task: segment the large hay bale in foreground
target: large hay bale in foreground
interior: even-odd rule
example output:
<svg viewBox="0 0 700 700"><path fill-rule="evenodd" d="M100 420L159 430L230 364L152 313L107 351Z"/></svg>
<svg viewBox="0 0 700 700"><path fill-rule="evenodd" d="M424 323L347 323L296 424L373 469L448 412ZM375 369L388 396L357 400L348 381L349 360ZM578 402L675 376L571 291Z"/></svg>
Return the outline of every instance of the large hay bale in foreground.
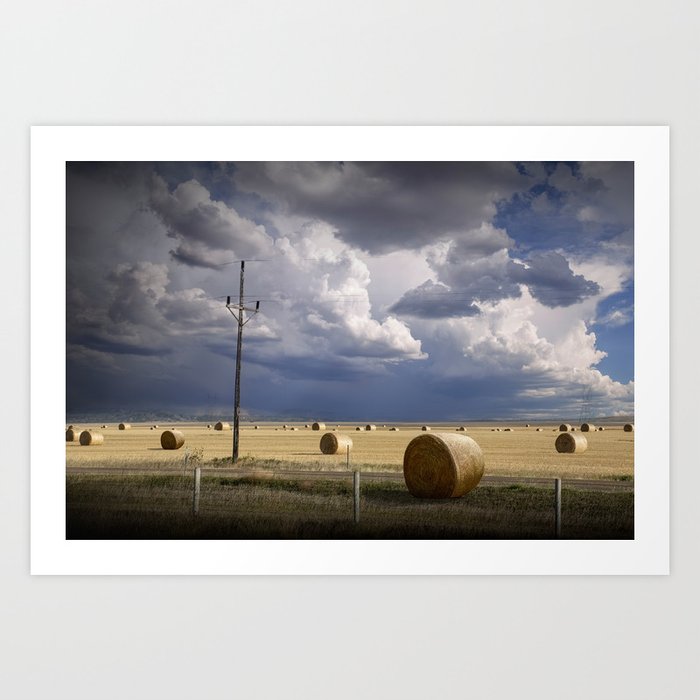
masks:
<svg viewBox="0 0 700 700"><path fill-rule="evenodd" d="M596 427L592 424L588 423L583 423L580 427L581 432L594 432L596 431Z"/></svg>
<svg viewBox="0 0 700 700"><path fill-rule="evenodd" d="M171 430L165 430L161 435L160 441L163 449L172 450L181 448L185 442L184 434L178 430L173 429Z"/></svg>
<svg viewBox="0 0 700 700"><path fill-rule="evenodd" d="M633 432L634 430L634 425L629 423L628 423L624 425L623 430L626 432Z"/></svg>
<svg viewBox="0 0 700 700"><path fill-rule="evenodd" d="M214 430L221 431L230 429L230 425L228 422L224 422L218 421L214 426Z"/></svg>
<svg viewBox="0 0 700 700"><path fill-rule="evenodd" d="M571 432L572 428L573 427L569 424L561 424L559 427L559 431L562 432Z"/></svg>
<svg viewBox="0 0 700 700"><path fill-rule="evenodd" d="M316 422L312 424L312 430L317 431L323 430L327 429L325 423Z"/></svg>
<svg viewBox="0 0 700 700"><path fill-rule="evenodd" d="M365 426L365 430L368 431L376 431L376 425L372 424L368 424Z"/></svg>
<svg viewBox="0 0 700 700"><path fill-rule="evenodd" d="M562 433L556 438L555 447L558 453L581 453L587 450L588 444L586 437L582 434L574 435L571 433Z"/></svg>
<svg viewBox="0 0 700 700"><path fill-rule="evenodd" d="M340 453L345 454L348 448L352 449L353 443L352 439L348 436L336 433L330 432L323 435L320 441L320 449L323 454L336 454Z"/></svg>
<svg viewBox="0 0 700 700"><path fill-rule="evenodd" d="M476 487L484 473L484 458L480 447L473 439L465 435L455 435L451 433L435 433L415 437L408 445L404 454L404 477L409 493L420 498L448 498L461 496Z"/></svg>
<svg viewBox="0 0 700 700"><path fill-rule="evenodd" d="M104 438L101 433L93 432L88 430L84 430L80 435L79 441L82 446L100 445L104 443Z"/></svg>
<svg viewBox="0 0 700 700"><path fill-rule="evenodd" d="M73 442L79 440L80 432L80 428L71 426L66 431L66 442Z"/></svg>
<svg viewBox="0 0 700 700"><path fill-rule="evenodd" d="M120 423L118 427L120 431L121 430L124 430L131 429L131 424L127 423Z"/></svg>

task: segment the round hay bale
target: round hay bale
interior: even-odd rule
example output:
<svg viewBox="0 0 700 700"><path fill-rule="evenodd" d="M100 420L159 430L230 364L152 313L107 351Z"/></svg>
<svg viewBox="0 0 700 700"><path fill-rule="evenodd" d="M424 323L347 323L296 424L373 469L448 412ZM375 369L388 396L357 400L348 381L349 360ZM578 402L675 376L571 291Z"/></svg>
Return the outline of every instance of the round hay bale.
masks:
<svg viewBox="0 0 700 700"><path fill-rule="evenodd" d="M596 429L599 431L604 431L605 429L605 428L601 426Z"/></svg>
<svg viewBox="0 0 700 700"><path fill-rule="evenodd" d="M211 429L212 425L211 427L211 424L207 424L207 429Z"/></svg>
<svg viewBox="0 0 700 700"><path fill-rule="evenodd" d="M456 429L456 430L462 432L466 432L466 428L465 426L461 426Z"/></svg>
<svg viewBox="0 0 700 700"><path fill-rule="evenodd" d="M355 430L357 431L361 431L362 429L362 428L358 426Z"/></svg>
<svg viewBox="0 0 700 700"><path fill-rule="evenodd" d="M389 430L394 432L399 431L399 428L397 427L391 427Z"/></svg>
<svg viewBox="0 0 700 700"><path fill-rule="evenodd" d="M151 431L155 430L155 428L156 427L152 426L150 428Z"/></svg>
<svg viewBox="0 0 700 700"><path fill-rule="evenodd" d="M512 432L512 428L504 428L504 432Z"/></svg>
<svg viewBox="0 0 700 700"><path fill-rule="evenodd" d="M469 436L456 436L450 433L435 433L430 435L420 435L411 440L404 453L404 477L409 493L420 498L449 498L461 496L476 487L484 473L484 458L480 446Z"/></svg>
<svg viewBox="0 0 700 700"><path fill-rule="evenodd" d="M283 430L287 430L288 429L288 425L286 424L285 423L282 427Z"/></svg>
<svg viewBox="0 0 700 700"><path fill-rule="evenodd" d="M106 424L102 424L101 427L103 429L107 428L108 426Z"/></svg>
<svg viewBox="0 0 700 700"><path fill-rule="evenodd" d="M254 425L254 430L258 430L259 428L260 427L256 425L255 427Z"/></svg>
<svg viewBox="0 0 700 700"><path fill-rule="evenodd" d="M72 429L77 426L75 426L71 424L72 425L68 425L67 428L68 429Z"/></svg>
<svg viewBox="0 0 700 700"><path fill-rule="evenodd" d="M582 434L576 435L569 433L562 433L555 439L555 447L558 453L581 453L587 450L588 444L586 437Z"/></svg>
<svg viewBox="0 0 700 700"><path fill-rule="evenodd" d="M365 430L368 431L376 431L376 425L372 424L368 424L365 426Z"/></svg>
<svg viewBox="0 0 700 700"><path fill-rule="evenodd" d="M425 425L421 427L422 432L423 431L430 431L432 427L428 426Z"/></svg>
<svg viewBox="0 0 700 700"><path fill-rule="evenodd" d="M221 431L230 429L230 425L228 422L224 422L218 421L214 426L214 430Z"/></svg>
<svg viewBox="0 0 700 700"><path fill-rule="evenodd" d="M77 427L71 426L66 431L66 442L73 442L79 440L81 430Z"/></svg>
<svg viewBox="0 0 700 700"><path fill-rule="evenodd" d="M345 454L348 448L352 449L353 443L352 439L350 437L340 434L330 432L323 435L320 441L320 449L323 454L336 454L340 453Z"/></svg>
<svg viewBox="0 0 700 700"><path fill-rule="evenodd" d="M596 427L592 424L588 423L583 423L580 428L581 432L594 432L596 431Z"/></svg>
<svg viewBox="0 0 700 700"><path fill-rule="evenodd" d="M561 424L559 427L559 432L569 432L572 430L572 426L569 424Z"/></svg>
<svg viewBox="0 0 700 700"><path fill-rule="evenodd" d="M131 424L127 423L120 423L118 427L120 431L121 430L124 430L131 429Z"/></svg>
<svg viewBox="0 0 700 700"><path fill-rule="evenodd" d="M100 433L94 432L87 430L85 430L80 433L80 438L79 438L81 446L101 445L104 441L104 436Z"/></svg>
<svg viewBox="0 0 700 700"><path fill-rule="evenodd" d="M540 432L544 430L540 427L538 427L537 429L536 427L536 432Z"/></svg>
<svg viewBox="0 0 700 700"><path fill-rule="evenodd" d="M628 423L623 426L623 430L626 432L633 432L634 430L634 425L630 423Z"/></svg>
<svg viewBox="0 0 700 700"><path fill-rule="evenodd" d="M178 430L173 429L169 430L165 430L161 435L160 440L162 448L168 450L173 450L181 448L185 442L185 438L182 432Z"/></svg>
<svg viewBox="0 0 700 700"><path fill-rule="evenodd" d="M501 428L496 428L495 431L497 432L501 432Z"/></svg>
<svg viewBox="0 0 700 700"><path fill-rule="evenodd" d="M297 431L300 429L296 427L292 427L291 430L292 431Z"/></svg>
<svg viewBox="0 0 700 700"><path fill-rule="evenodd" d="M524 425L526 426L524 427L528 428L531 427L529 423Z"/></svg>
<svg viewBox="0 0 700 700"><path fill-rule="evenodd" d="M317 431L324 430L327 428L326 427L325 423L322 423L316 422L312 424L312 430Z"/></svg>

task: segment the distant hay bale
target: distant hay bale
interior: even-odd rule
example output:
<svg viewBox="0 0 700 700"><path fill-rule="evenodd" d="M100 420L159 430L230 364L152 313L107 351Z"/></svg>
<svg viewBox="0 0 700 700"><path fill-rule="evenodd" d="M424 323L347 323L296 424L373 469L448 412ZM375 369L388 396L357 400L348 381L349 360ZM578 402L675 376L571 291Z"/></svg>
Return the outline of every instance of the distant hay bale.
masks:
<svg viewBox="0 0 700 700"><path fill-rule="evenodd" d="M512 432L512 428L504 428L504 432Z"/></svg>
<svg viewBox="0 0 700 700"><path fill-rule="evenodd" d="M300 429L296 427L291 427L290 431L297 431Z"/></svg>
<svg viewBox="0 0 700 700"><path fill-rule="evenodd" d="M634 430L634 425L630 423L628 423L624 425L623 430L626 432L633 432Z"/></svg>
<svg viewBox="0 0 700 700"><path fill-rule="evenodd" d="M100 445L104 443L104 438L101 433L93 432L89 430L85 430L80 433L80 437L79 439L82 446Z"/></svg>
<svg viewBox="0 0 700 700"><path fill-rule="evenodd" d="M305 424L304 428L305 427L307 429L310 427L309 424Z"/></svg>
<svg viewBox="0 0 700 700"><path fill-rule="evenodd" d="M71 424L72 425L68 425L67 429L72 429L77 426L75 426Z"/></svg>
<svg viewBox="0 0 700 700"><path fill-rule="evenodd" d="M154 429L158 429L159 427L159 425L158 424L154 424L153 427Z"/></svg>
<svg viewBox="0 0 700 700"><path fill-rule="evenodd" d="M211 424L207 424L207 429L211 429L212 425L211 427Z"/></svg>
<svg viewBox="0 0 700 700"><path fill-rule="evenodd" d="M561 424L559 427L559 432L569 432L572 430L572 426L569 424Z"/></svg>
<svg viewBox="0 0 700 700"><path fill-rule="evenodd" d="M583 423L580 428L581 432L594 432L596 431L596 427L592 424L588 423Z"/></svg>
<svg viewBox="0 0 700 700"><path fill-rule="evenodd" d="M376 425L372 424L367 424L365 427L365 431L376 431Z"/></svg>
<svg viewBox="0 0 700 700"><path fill-rule="evenodd" d="M282 426L283 430L287 430L288 429L288 425L286 424L285 424Z"/></svg>
<svg viewBox="0 0 700 700"><path fill-rule="evenodd" d="M340 453L345 454L348 448L352 449L353 443L352 439L345 435L329 432L323 435L320 441L320 449L323 454L336 454Z"/></svg>
<svg viewBox="0 0 700 700"><path fill-rule="evenodd" d="M230 425L228 422L224 422L218 421L214 426L214 430L221 431L230 429Z"/></svg>
<svg viewBox="0 0 700 700"><path fill-rule="evenodd" d="M102 424L101 427L103 429L109 427L105 424Z"/></svg>
<svg viewBox="0 0 700 700"><path fill-rule="evenodd" d="M131 424L127 423L120 423L118 427L119 429L120 430L124 430L131 429Z"/></svg>
<svg viewBox="0 0 700 700"><path fill-rule="evenodd" d="M163 431L160 440L162 448L168 450L173 450L181 448L185 442L185 438L182 432L178 430L173 429Z"/></svg>
<svg viewBox="0 0 700 700"><path fill-rule="evenodd" d="M388 430L393 431L399 431L399 428L397 427L392 427Z"/></svg>
<svg viewBox="0 0 700 700"><path fill-rule="evenodd" d="M361 431L362 429L362 428L358 426L355 430L357 431Z"/></svg>
<svg viewBox="0 0 700 700"><path fill-rule="evenodd" d="M152 426L150 428L151 432L153 430L155 430L155 428L156 427Z"/></svg>
<svg viewBox="0 0 700 700"><path fill-rule="evenodd" d="M529 423L524 425L526 426L524 427L528 428L531 427Z"/></svg>
<svg viewBox="0 0 700 700"><path fill-rule="evenodd" d="M385 428L388 426L385 424L383 424L383 427Z"/></svg>
<svg viewBox="0 0 700 700"><path fill-rule="evenodd" d="M254 428L254 430L258 430L259 428L259 426L255 425Z"/></svg>
<svg viewBox="0 0 700 700"><path fill-rule="evenodd" d="M73 442L79 440L80 433L80 429L76 426L70 426L66 431L66 442Z"/></svg>
<svg viewBox="0 0 700 700"><path fill-rule="evenodd" d="M501 432L501 428L496 428L495 431L497 432Z"/></svg>
<svg viewBox="0 0 700 700"><path fill-rule="evenodd" d="M605 429L604 427L600 426L596 429L599 431L604 431Z"/></svg>
<svg viewBox="0 0 700 700"><path fill-rule="evenodd" d="M405 450L403 462L405 483L410 493L418 498L449 498L461 496L476 487L484 473L484 458L480 446L469 436L456 436L450 433L435 433L430 435L421 435L413 438Z"/></svg>
<svg viewBox="0 0 700 700"><path fill-rule="evenodd" d="M432 427L425 425L421 427L422 432L423 431L430 431Z"/></svg>
<svg viewBox="0 0 700 700"><path fill-rule="evenodd" d="M566 433L562 432L555 440L555 447L558 453L581 453L587 450L588 444L586 437L582 434L574 435L570 433Z"/></svg>
<svg viewBox="0 0 700 700"><path fill-rule="evenodd" d="M466 427L465 426L461 426L456 429L456 430L461 432L465 432L466 431Z"/></svg>
<svg viewBox="0 0 700 700"><path fill-rule="evenodd" d="M536 432L540 432L544 430L540 427L538 427L537 429L536 427Z"/></svg>
<svg viewBox="0 0 700 700"><path fill-rule="evenodd" d="M317 431L323 430L327 429L325 423L316 422L312 424L312 430Z"/></svg>

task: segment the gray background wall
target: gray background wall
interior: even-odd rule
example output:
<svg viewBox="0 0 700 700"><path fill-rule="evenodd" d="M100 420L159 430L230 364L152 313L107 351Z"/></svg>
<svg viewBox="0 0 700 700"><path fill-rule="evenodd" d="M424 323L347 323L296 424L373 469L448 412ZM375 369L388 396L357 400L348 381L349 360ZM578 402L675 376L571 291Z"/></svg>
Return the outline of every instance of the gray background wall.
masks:
<svg viewBox="0 0 700 700"><path fill-rule="evenodd" d="M118 3L28 2L5 7L0 34L2 85L0 185L3 196L2 352L4 397L0 410L7 433L2 458L0 657L4 694L10 698L249 698L452 697L623 698L691 697L698 649L697 458L693 451L697 380L697 225L696 221L699 105L698 5L686 2L589 2L496 0L488 3L392 1L188 2L122 0ZM194 578L29 578L29 501L28 416L29 126L33 124L255 124L670 124L672 131L672 576L665 578Z"/></svg>

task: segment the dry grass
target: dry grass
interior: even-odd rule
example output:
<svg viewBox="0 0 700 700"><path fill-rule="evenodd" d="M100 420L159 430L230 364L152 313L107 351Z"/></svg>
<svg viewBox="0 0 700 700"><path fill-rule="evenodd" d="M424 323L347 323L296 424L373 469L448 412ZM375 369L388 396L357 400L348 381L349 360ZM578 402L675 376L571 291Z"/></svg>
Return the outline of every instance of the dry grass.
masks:
<svg viewBox="0 0 700 700"><path fill-rule="evenodd" d="M192 478L169 475L136 477L72 475L67 478L67 538L72 539L192 539L300 538L313 539L389 538L550 539L553 533L552 490L518 486L479 486L461 499L426 501L413 498L401 483L362 483L360 525L352 524L352 481L266 481L203 476L199 517L191 516ZM562 496L562 537L582 539L601 538L620 539L633 537L634 496L630 493L587 492L564 488Z"/></svg>
<svg viewBox="0 0 700 700"><path fill-rule="evenodd" d="M493 423L468 427L466 434L475 439L484 453L486 474L526 476L560 476L564 478L616 478L634 476L634 433L624 432L621 426L608 426L605 432L588 433L588 450L582 454L557 454L554 448L553 431L559 424L541 424L542 432L522 430L514 433L492 432ZM83 451L76 443L66 443L67 466L127 466L132 463L181 465L182 451L165 454L160 445L159 435L149 430L151 424L132 424L132 430L119 431L115 428L105 429L105 444ZM240 457L285 461L299 468L330 470L344 467L345 455L319 455L318 434L308 431L274 433L280 423L259 423L256 431L252 425L241 426ZM341 424L341 430L353 431L352 464L362 464L367 471L402 470L404 451L411 439L422 433L420 424L399 424L400 433L381 428L375 431L356 430L354 424ZM184 434L188 448L202 450L205 463L230 457L232 446L232 432L207 430L206 424L181 424L175 426ZM434 430L455 431L459 423L432 425Z"/></svg>

